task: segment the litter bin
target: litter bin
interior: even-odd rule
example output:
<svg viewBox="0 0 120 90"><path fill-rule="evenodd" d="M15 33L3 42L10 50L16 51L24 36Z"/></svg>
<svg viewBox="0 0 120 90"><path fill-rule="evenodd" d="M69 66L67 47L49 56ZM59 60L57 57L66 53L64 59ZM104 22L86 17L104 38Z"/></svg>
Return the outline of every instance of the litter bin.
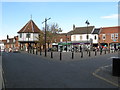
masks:
<svg viewBox="0 0 120 90"><path fill-rule="evenodd" d="M113 57L113 61L112 70L112 74L113 76L117 76L120 77L120 57Z"/></svg>

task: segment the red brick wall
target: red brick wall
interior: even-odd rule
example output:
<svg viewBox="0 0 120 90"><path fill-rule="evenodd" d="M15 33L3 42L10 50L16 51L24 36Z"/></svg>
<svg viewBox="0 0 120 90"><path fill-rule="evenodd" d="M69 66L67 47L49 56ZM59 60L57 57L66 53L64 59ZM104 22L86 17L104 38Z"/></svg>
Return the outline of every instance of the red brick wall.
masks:
<svg viewBox="0 0 120 90"><path fill-rule="evenodd" d="M115 26L117 27L111 27L101 28L101 30L99 36L99 43L109 43L107 44L111 43L119 43L120 41L118 42L118 41L120 38L120 33L119 35L120 29L119 30L120 26L119 27ZM111 34L116 34L114 33L118 33L118 39L115 41L114 42L111 38ZM106 39L104 41L102 38L102 34L105 34L106 35Z"/></svg>

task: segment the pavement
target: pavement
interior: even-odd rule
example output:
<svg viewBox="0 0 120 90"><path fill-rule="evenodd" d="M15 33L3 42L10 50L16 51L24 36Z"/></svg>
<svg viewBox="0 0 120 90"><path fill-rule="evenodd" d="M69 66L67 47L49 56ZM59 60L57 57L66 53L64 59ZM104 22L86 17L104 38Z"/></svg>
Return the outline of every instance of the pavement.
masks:
<svg viewBox="0 0 120 90"><path fill-rule="evenodd" d="M93 75L98 78L107 82L120 88L120 77L114 76L112 74L112 64L110 65L108 65L100 67L99 68L94 71L96 72L93 72Z"/></svg>

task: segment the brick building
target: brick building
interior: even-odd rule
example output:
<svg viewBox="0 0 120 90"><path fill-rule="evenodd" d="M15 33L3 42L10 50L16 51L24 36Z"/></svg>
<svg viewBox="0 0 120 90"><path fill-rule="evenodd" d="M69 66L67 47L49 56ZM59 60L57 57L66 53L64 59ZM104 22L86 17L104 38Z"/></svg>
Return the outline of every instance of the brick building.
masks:
<svg viewBox="0 0 120 90"><path fill-rule="evenodd" d="M109 48L113 48L118 49L118 46L120 46L120 26L115 26L113 27L103 27L100 29L99 40L99 45L103 46L107 46Z"/></svg>

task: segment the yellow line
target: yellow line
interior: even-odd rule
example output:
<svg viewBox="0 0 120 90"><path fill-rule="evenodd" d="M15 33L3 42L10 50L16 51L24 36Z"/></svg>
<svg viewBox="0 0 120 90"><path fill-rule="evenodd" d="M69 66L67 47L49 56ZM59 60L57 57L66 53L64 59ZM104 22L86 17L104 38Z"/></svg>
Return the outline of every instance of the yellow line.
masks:
<svg viewBox="0 0 120 90"><path fill-rule="evenodd" d="M119 85L106 79L96 74L99 70L100 72L100 69L98 69L94 72L96 73L91 73L98 78L103 80L115 86L120 87Z"/></svg>

